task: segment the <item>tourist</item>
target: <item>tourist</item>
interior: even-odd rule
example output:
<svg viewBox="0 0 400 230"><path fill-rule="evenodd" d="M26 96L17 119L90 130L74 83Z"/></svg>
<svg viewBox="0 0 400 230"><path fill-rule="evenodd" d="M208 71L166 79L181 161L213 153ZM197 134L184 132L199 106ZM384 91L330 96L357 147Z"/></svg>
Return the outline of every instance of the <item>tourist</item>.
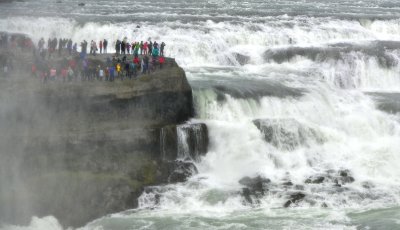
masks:
<svg viewBox="0 0 400 230"><path fill-rule="evenodd" d="M72 43L73 43L71 39L69 39L67 45L67 49L70 56L72 53L73 46Z"/></svg>
<svg viewBox="0 0 400 230"><path fill-rule="evenodd" d="M67 67L66 69L65 67L61 69L61 73L62 81L65 82L66 82L67 76L68 76L68 72Z"/></svg>
<svg viewBox="0 0 400 230"><path fill-rule="evenodd" d="M144 44L142 40L140 43L140 55L143 55Z"/></svg>
<svg viewBox="0 0 400 230"><path fill-rule="evenodd" d="M143 55L147 55L148 47L148 45L147 40L143 45Z"/></svg>
<svg viewBox="0 0 400 230"><path fill-rule="evenodd" d="M121 54L126 54L126 43L124 39L121 43Z"/></svg>
<svg viewBox="0 0 400 230"><path fill-rule="evenodd" d="M101 40L100 39L99 44L100 54L102 54L103 46L103 41Z"/></svg>
<svg viewBox="0 0 400 230"><path fill-rule="evenodd" d="M160 46L160 56L164 56L164 48L166 45L163 41Z"/></svg>
<svg viewBox="0 0 400 230"><path fill-rule="evenodd" d="M108 53L107 52L108 41L105 39L104 38L103 45L104 53Z"/></svg>
<svg viewBox="0 0 400 230"><path fill-rule="evenodd" d="M150 40L148 46L148 54L151 55L152 53L153 44Z"/></svg>
<svg viewBox="0 0 400 230"><path fill-rule="evenodd" d="M105 77L105 81L109 81L109 68L107 65L104 70Z"/></svg>
<svg viewBox="0 0 400 230"><path fill-rule="evenodd" d="M72 50L73 48L73 53L76 54L77 52L77 43L74 43L73 47Z"/></svg>
<svg viewBox="0 0 400 230"><path fill-rule="evenodd" d="M135 45L134 55L139 55L140 43L138 42L136 42Z"/></svg>
<svg viewBox="0 0 400 230"><path fill-rule="evenodd" d="M98 65L98 76L100 81L102 81L104 77L104 70L100 67L102 66Z"/></svg>
<svg viewBox="0 0 400 230"><path fill-rule="evenodd" d="M9 68L7 64L5 65L4 65L3 69L4 77L8 77L9 75Z"/></svg>
<svg viewBox="0 0 400 230"><path fill-rule="evenodd" d="M56 80L57 72L55 68L53 66L50 70L50 80L54 80L52 81Z"/></svg>
<svg viewBox="0 0 400 230"><path fill-rule="evenodd" d="M133 60L133 63L138 66L139 66L140 61L138 56L136 54Z"/></svg>
<svg viewBox="0 0 400 230"><path fill-rule="evenodd" d="M117 77L122 77L120 75L122 70L121 67L120 61L119 60L116 66Z"/></svg>
<svg viewBox="0 0 400 230"><path fill-rule="evenodd" d="M63 42L62 44L62 40L63 39L59 38L58 47L58 55L61 56L62 46Z"/></svg>
<svg viewBox="0 0 400 230"><path fill-rule="evenodd" d="M125 73L125 77L126 77L130 79L131 79L130 68L130 67L129 63L125 61L124 64L125 62L124 67Z"/></svg>
<svg viewBox="0 0 400 230"><path fill-rule="evenodd" d="M39 40L38 44L39 52L40 54L42 52L44 48L44 44L45 42L43 37Z"/></svg>
<svg viewBox="0 0 400 230"><path fill-rule="evenodd" d="M130 76L134 75L133 76L135 79L137 74L136 72L136 68L137 68L135 63L134 62L130 62L129 67Z"/></svg>
<svg viewBox="0 0 400 230"><path fill-rule="evenodd" d="M164 56L160 56L158 62L159 60L159 65L161 70L162 69L164 62L165 64L165 60Z"/></svg>
<svg viewBox="0 0 400 230"><path fill-rule="evenodd" d="M31 67L31 76L33 77L37 77L37 68L35 64L33 63Z"/></svg>
<svg viewBox="0 0 400 230"><path fill-rule="evenodd" d="M121 46L121 42L118 40L117 40L115 45L116 55L119 55L120 53Z"/></svg>
<svg viewBox="0 0 400 230"><path fill-rule="evenodd" d="M144 63L144 69L143 73L148 73L148 74L150 73L149 64L149 58L146 54L146 57L145 55L143 59Z"/></svg>
<svg viewBox="0 0 400 230"><path fill-rule="evenodd" d="M111 83L113 80L114 82L115 76L115 70L114 66L110 66L112 67L109 67L109 73Z"/></svg>
<svg viewBox="0 0 400 230"><path fill-rule="evenodd" d="M152 52L152 56L153 58L157 58L159 55L159 51L158 46L154 45L153 51ZM154 44L156 44L155 42Z"/></svg>
<svg viewBox="0 0 400 230"><path fill-rule="evenodd" d="M68 68L67 74L69 82L70 80L71 82L74 76L74 72L72 68L71 67L70 65Z"/></svg>
<svg viewBox="0 0 400 230"><path fill-rule="evenodd" d="M128 56L130 53L131 45L128 41L126 44L126 49Z"/></svg>

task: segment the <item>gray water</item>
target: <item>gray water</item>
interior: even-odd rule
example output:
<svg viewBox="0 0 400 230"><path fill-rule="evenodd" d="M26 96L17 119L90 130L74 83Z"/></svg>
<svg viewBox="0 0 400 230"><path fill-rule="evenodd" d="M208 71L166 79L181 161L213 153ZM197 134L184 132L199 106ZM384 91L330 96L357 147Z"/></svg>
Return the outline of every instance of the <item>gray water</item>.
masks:
<svg viewBox="0 0 400 230"><path fill-rule="evenodd" d="M27 0L22 2L0 4L0 31L28 33L36 42L42 37L70 37L76 41L107 38L112 41L125 36L134 40L162 40L167 43L166 54L175 58L185 70L193 88L197 114L193 122L201 121L207 124L210 137L209 152L196 162L199 173L183 183L158 187L155 191L161 196L159 204L155 202L153 193L141 195L139 208L106 216L86 225L83 229L400 229L400 120L396 100L400 87L400 1L287 1L232 0L197 1L193 0L181 1L74 1ZM242 187L238 182L242 177L258 175L271 179L269 190L255 205L246 204L240 194ZM307 178L347 169L355 181L337 188L328 180L320 184L305 184ZM54 217L32 218L31 225L23 227L5 225L5 229L62 229ZM274 124L272 141L266 141L265 134L252 123L255 119L263 120L265 124ZM297 192L305 193L306 199L289 208L282 208L290 195ZM288 181L300 186L285 187L281 184ZM86 2L85 7L79 7L78 2Z"/></svg>

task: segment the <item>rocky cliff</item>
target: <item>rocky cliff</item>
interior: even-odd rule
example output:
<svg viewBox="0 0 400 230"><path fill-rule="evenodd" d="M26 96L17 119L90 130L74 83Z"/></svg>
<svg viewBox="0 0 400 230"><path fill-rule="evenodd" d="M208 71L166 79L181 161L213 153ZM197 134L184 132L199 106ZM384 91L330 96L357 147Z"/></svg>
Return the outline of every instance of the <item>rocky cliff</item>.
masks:
<svg viewBox="0 0 400 230"><path fill-rule="evenodd" d="M33 216L54 215L65 226L81 226L89 221L107 214L137 207L137 199L146 186L183 181L190 173L184 169L194 166L182 161L176 161L179 157L179 146L188 144L190 152L185 154L194 158L207 151L208 139L206 125L183 124L193 116L192 92L183 70L172 59L168 59L166 67L149 75L141 75L137 79L111 82L98 81L88 82L74 81L65 83L58 81L43 84L37 79L30 77L24 70L24 64L29 64L30 59L26 55L14 54L12 60L16 68L8 79L0 76L0 222L15 223L26 223ZM184 141L176 135L179 131L188 133Z"/></svg>

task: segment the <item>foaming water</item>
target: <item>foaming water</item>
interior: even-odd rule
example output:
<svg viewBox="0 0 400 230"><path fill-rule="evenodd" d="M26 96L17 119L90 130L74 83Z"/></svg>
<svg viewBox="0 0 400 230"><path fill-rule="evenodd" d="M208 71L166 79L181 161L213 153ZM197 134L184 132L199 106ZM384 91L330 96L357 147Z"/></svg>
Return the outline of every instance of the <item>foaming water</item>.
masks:
<svg viewBox="0 0 400 230"><path fill-rule="evenodd" d="M155 10L149 14L142 5L133 2L134 11L123 1L111 5L105 1L97 4L89 0L86 8L71 7L78 1L50 5L50 10L43 12L42 17L22 16L18 10L29 5L34 9L48 0L14 3L0 10L7 17L0 19L0 30L30 34L36 42L42 37L71 37L74 41L106 39L112 41L126 36L135 40L161 40L167 42L166 55L174 57L185 70L193 88L196 113L193 123L202 122L208 126L210 142L207 155L193 161L199 171L186 182L151 188L139 198L139 208L101 218L81 228L89 229L263 229L267 226L272 229L351 229L368 228L397 229L400 223L392 220L398 217L400 201L400 154L400 130L399 115L379 110L379 101L369 93L373 92L383 98L388 93L395 94L400 92L399 68L400 16L397 4L383 1L317 1L297 2L278 0L266 4L258 1L173 1L168 4L156 1L148 2ZM242 178L260 176L269 179L268 190L253 203L247 203L243 196L243 184L239 183ZM5 226L14 229L62 229L54 217L33 218L29 227ZM283 208L292 194L305 194L303 200L287 208ZM178 156L188 161L188 146L180 145ZM180 141L187 138L184 123L178 131ZM306 182L322 176L325 180L320 183ZM65 9L61 15L53 15L52 10ZM4 9L16 14L11 17ZM338 175L349 175L346 180ZM381 223L370 219L382 219Z"/></svg>

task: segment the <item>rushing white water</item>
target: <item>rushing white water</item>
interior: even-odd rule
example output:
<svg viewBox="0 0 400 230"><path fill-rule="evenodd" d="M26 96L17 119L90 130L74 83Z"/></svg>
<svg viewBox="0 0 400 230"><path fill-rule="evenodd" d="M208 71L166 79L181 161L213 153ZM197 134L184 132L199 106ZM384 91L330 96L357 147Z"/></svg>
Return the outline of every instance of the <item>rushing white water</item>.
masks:
<svg viewBox="0 0 400 230"><path fill-rule="evenodd" d="M111 41L126 36L135 40L164 40L167 44L167 55L174 57L185 69L194 90L197 117L193 122L204 122L209 130L209 152L195 163L199 172L184 183L159 187L141 197L139 209L102 218L87 225L81 229L263 229L268 226L272 229L355 229L359 226L383 229L400 229L400 223L392 220L398 217L400 202L400 120L395 107L393 113L380 110L378 101L368 92L400 93L400 24L399 13L393 9L390 19L348 18L336 13L340 4L349 5L348 14L353 16L363 13L383 17L382 1L374 1L376 11L361 0L362 12L346 1L335 1L330 17L311 17L319 14L317 9L310 14L269 14L255 13L247 17L238 7L226 8L227 15L218 14L217 20L203 12L191 19L185 7L174 10L165 6L159 6L166 20L156 20L152 14L132 15L145 20L131 22L126 15L115 21L94 20L82 23L71 8L71 16L58 17L53 15L46 17L18 16L0 19L0 30L30 34L36 42L42 37L71 37L74 41L107 39ZM258 175L271 179L271 185L266 195L260 198L258 204L247 205L240 193L243 186L238 181L244 177ZM347 169L355 181L336 188L333 181L316 184L304 183L310 177L327 174L330 169L334 173ZM61 229L53 218L34 219L29 227L14 227L14 229ZM186 160L190 159L186 143L187 133L183 126L177 130L179 139L178 156ZM299 191L307 195L303 201L288 209L281 208L291 194ZM266 127L273 126L273 141L266 141L265 133L253 123L258 118ZM384 220L379 226L368 219L368 214ZM298 186L285 187L281 184L289 181ZM180 11L184 11L181 20L175 19ZM195 3L190 3L193 9L202 9ZM250 8L258 6L254 1L249 1ZM273 5L288 4L283 1L276 1ZM246 55L244 62L237 54ZM225 5L217 1L208 4ZM155 198L155 194L159 195L159 202ZM305 10L310 5L304 3Z"/></svg>

